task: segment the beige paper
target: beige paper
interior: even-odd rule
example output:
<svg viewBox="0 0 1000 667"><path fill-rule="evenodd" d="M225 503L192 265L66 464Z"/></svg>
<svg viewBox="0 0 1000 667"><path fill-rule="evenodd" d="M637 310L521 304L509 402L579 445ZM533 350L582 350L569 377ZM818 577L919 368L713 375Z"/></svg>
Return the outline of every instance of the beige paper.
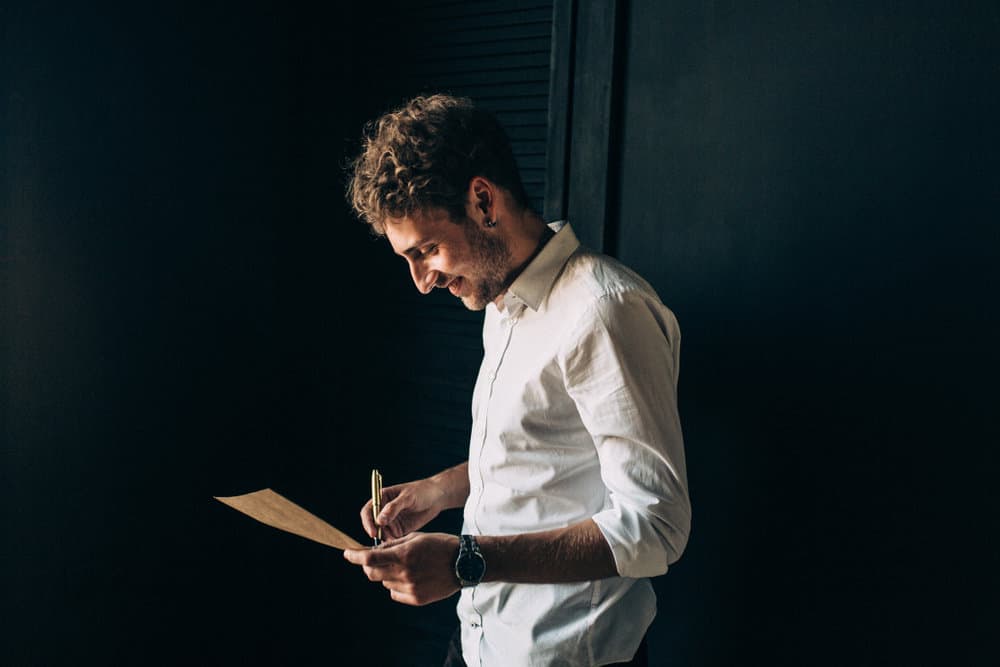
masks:
<svg viewBox="0 0 1000 667"><path fill-rule="evenodd" d="M242 495L229 497L214 497L219 501L265 524L338 549L360 549L364 547L353 539L299 506L268 488Z"/></svg>

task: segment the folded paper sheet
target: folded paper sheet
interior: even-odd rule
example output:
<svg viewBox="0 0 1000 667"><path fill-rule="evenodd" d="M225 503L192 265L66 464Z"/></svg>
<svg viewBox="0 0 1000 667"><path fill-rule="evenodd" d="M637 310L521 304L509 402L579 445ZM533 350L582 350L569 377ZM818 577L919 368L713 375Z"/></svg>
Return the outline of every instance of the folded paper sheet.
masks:
<svg viewBox="0 0 1000 667"><path fill-rule="evenodd" d="M361 544L304 509L268 488L242 495L229 497L214 497L219 501L265 524L338 549L359 549L364 548Z"/></svg>

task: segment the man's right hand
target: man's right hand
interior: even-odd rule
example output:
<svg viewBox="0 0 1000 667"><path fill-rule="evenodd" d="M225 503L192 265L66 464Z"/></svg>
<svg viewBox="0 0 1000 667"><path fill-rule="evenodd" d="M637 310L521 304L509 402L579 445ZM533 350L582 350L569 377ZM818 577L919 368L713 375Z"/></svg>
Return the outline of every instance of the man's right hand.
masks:
<svg viewBox="0 0 1000 667"><path fill-rule="evenodd" d="M430 478L386 487L382 489L382 507L378 523L382 525L382 539L394 539L402 537L421 528L438 515L445 508L441 506L442 490ZM376 525L372 512L372 503L370 499L361 510L361 517L364 529L371 538L376 535Z"/></svg>

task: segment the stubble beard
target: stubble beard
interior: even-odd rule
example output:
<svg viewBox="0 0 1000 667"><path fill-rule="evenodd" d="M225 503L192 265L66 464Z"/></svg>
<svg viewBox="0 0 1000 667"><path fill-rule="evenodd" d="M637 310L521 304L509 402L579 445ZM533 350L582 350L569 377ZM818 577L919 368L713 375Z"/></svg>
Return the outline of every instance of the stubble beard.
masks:
<svg viewBox="0 0 1000 667"><path fill-rule="evenodd" d="M465 234L471 250L478 263L479 274L472 283L473 294L460 298L467 309L475 311L483 310L487 305L495 300L509 285L511 254L507 243L502 239L489 234L479 228L473 220L467 219L465 225Z"/></svg>

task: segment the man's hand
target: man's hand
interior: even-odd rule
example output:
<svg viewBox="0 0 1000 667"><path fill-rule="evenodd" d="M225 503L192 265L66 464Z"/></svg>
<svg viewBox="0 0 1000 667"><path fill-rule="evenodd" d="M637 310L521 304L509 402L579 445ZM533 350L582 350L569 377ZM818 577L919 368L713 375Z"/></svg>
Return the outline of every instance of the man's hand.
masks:
<svg viewBox="0 0 1000 667"><path fill-rule="evenodd" d="M429 478L382 488L382 509L377 523L383 527L383 537L388 540L402 537L421 528L438 515L443 508L438 503L441 497L441 491ZM376 535L376 525L372 512L372 503L370 499L361 510L361 517L364 529L371 538Z"/></svg>
<svg viewBox="0 0 1000 667"><path fill-rule="evenodd" d="M441 533L412 533L402 538L391 540L376 548L358 550L346 549L343 556L351 563L362 566L365 573L371 581L378 581L391 592L392 600L406 604L420 606L432 603L448 597L460 589L454 570L454 565L458 551L458 537Z"/></svg>

